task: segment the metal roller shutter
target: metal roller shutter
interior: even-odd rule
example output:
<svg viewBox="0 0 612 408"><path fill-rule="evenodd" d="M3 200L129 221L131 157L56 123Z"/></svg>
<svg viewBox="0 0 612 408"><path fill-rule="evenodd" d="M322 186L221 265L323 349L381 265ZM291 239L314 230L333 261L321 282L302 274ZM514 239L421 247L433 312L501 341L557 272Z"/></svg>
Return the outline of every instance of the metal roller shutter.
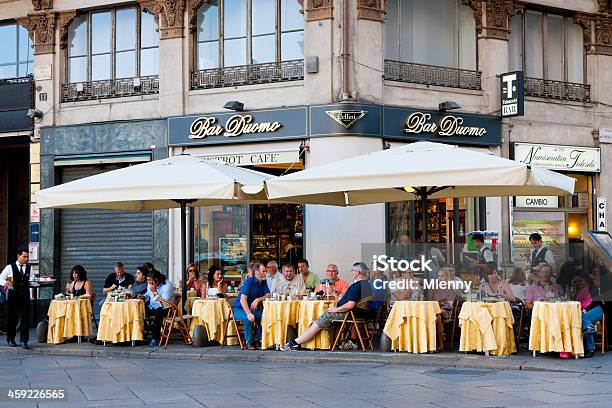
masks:
<svg viewBox="0 0 612 408"><path fill-rule="evenodd" d="M93 281L94 289L100 299L104 282L106 276L114 271L114 263L119 261L124 264L127 272L134 274L136 267L145 262L150 262L152 258L153 235L152 230L152 215L151 211L143 212L136 212L82 209L63 209L61 213L61 259L60 263L63 289L67 281L70 269L76 264L81 264L87 271L88 279ZM79 166L63 168L61 179L63 183L124 167L120 165L97 165L95 166ZM96 300L95 309L100 309Z"/></svg>

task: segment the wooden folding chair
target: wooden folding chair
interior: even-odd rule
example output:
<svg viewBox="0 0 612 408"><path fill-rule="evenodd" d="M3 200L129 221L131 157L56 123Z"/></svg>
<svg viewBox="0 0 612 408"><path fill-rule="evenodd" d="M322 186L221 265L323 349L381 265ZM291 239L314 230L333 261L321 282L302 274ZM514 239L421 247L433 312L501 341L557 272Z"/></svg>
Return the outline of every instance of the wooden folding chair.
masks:
<svg viewBox="0 0 612 408"><path fill-rule="evenodd" d="M605 354L605 350L608 345L607 342L608 340L606 332L606 317L604 311L603 317L601 322L597 322L596 326L597 332L595 335L595 346L601 346L601 352L603 356Z"/></svg>
<svg viewBox="0 0 612 408"><path fill-rule="evenodd" d="M453 306L451 320L452 327L450 331L451 331L450 346L450 350L452 353L456 335L460 333L458 316L460 312L461 308L462 302L456 299L453 303Z"/></svg>
<svg viewBox="0 0 612 408"><path fill-rule="evenodd" d="M98 322L96 316L94 307L95 303L94 304L97 295L96 292L92 292L92 294L90 300L90 301L92 305L92 317L93 323L96 329L98 329Z"/></svg>
<svg viewBox="0 0 612 408"><path fill-rule="evenodd" d="M186 344L192 344L192 340L187 326L186 321L191 319L192 315L183 315L179 307L174 303L164 299L160 299L163 309L168 309L168 315L163 320L162 330L160 338L160 345L164 344L164 348L167 348L167 344L169 340L170 336L176 325L176 329L180 332Z"/></svg>
<svg viewBox="0 0 612 408"><path fill-rule="evenodd" d="M364 336L368 342L369 348L373 350L372 336L368 327L368 319L364 317L356 318L353 310L346 312L342 320L333 320L334 324L340 323L340 328L336 333L334 342L330 351L334 351L340 339L346 339L350 334L351 328L355 328L362 351L366 353L366 348L363 340ZM367 297L359 301L355 307L361 310L364 314L367 314L368 304L372 297ZM362 335L359 325L363 326L365 333L366 334Z"/></svg>
<svg viewBox="0 0 612 408"><path fill-rule="evenodd" d="M235 317L232 306L228 299L226 297L225 302L229 310L229 317L225 324L223 338L221 344L222 349L227 343L227 338L238 338L239 344L242 350L246 348L243 340L240 334L240 328L244 329L243 328L242 322L235 319ZM233 325L236 335L228 335L228 330L230 325Z"/></svg>
<svg viewBox="0 0 612 408"><path fill-rule="evenodd" d="M528 314L528 310L523 302L522 305L518 324L517 337L516 341L517 349L520 347L520 341L524 338L528 340L529 338L530 322Z"/></svg>

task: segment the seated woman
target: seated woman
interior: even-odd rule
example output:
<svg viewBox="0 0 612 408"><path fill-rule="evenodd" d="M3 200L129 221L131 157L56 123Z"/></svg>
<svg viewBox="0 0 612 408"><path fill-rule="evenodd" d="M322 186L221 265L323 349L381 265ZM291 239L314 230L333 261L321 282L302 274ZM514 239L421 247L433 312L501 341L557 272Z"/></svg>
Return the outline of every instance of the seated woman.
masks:
<svg viewBox="0 0 612 408"><path fill-rule="evenodd" d="M527 288L524 300L525 307L530 310L533 308L535 302L543 300L547 298L547 293L551 294L554 296L559 297L564 294L564 290L560 285L552 283L551 279L552 273L552 268L549 264L541 263L535 274L530 275L530 279L534 282Z"/></svg>
<svg viewBox="0 0 612 408"><path fill-rule="evenodd" d="M208 271L207 278L207 282L205 292L206 297L217 297L220 293L225 296L227 286L227 282L223 281L223 272L221 268L213 264Z"/></svg>
<svg viewBox="0 0 612 408"><path fill-rule="evenodd" d="M87 279L87 275L86 271L83 266L79 265L72 266L70 277L71 275L72 282L68 283L67 290L71 293L76 297L83 295L89 295L93 302L93 283Z"/></svg>
<svg viewBox="0 0 612 408"><path fill-rule="evenodd" d="M200 275L197 267L195 263L191 263L188 267L187 272L187 280L186 287L187 291L194 290L196 291L196 296L201 296L201 286Z"/></svg>
<svg viewBox="0 0 612 408"><path fill-rule="evenodd" d="M428 295L428 300L439 301L441 313L437 316L436 323L437 345L436 351L442 351L443 349L444 332L443 327L443 320L449 320L454 306L454 303L459 294L457 290L453 289L441 289L437 288L429 290ZM446 266L439 269L437 277L438 280L443 281L450 282L455 280L455 269L451 266Z"/></svg>
<svg viewBox="0 0 612 408"><path fill-rule="evenodd" d="M524 269L517 266L513 271L510 279L508 282L513 293L517 301L523 301L525 297L527 286L526 275Z"/></svg>
<svg viewBox="0 0 612 408"><path fill-rule="evenodd" d="M585 273L581 273L573 278L572 284L576 290L575 300L581 302L582 314L582 328L584 339L584 357L587 358L593 357L595 347L593 335L597 332L595 324L603 320L603 310L597 288L591 276Z"/></svg>
<svg viewBox="0 0 612 408"><path fill-rule="evenodd" d="M483 297L483 298L490 297L499 297L503 298L509 302L514 302L516 299L508 282L500 278L498 274L497 268L494 264L490 266L487 266L485 277L485 281L480 285L479 290Z"/></svg>
<svg viewBox="0 0 612 408"><path fill-rule="evenodd" d="M408 269L401 272L401 277L393 280L397 285L401 284L404 289L397 289L391 290L391 302L405 300L410 300L414 301L419 300L419 296L421 289L418 281L414 278L412 270Z"/></svg>

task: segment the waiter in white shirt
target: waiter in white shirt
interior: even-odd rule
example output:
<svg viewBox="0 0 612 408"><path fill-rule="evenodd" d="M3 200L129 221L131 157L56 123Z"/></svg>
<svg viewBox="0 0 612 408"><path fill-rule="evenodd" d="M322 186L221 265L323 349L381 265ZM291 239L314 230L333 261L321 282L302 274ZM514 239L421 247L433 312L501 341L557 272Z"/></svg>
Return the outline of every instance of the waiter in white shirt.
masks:
<svg viewBox="0 0 612 408"><path fill-rule="evenodd" d="M492 250L484 243L485 239L483 234L479 233L475 233L472 237L474 244L478 249L478 258L476 262L472 261L472 265L480 278L484 278L486 267L488 264L495 263L494 255ZM471 258L466 258L471 262Z"/></svg>
<svg viewBox="0 0 612 408"><path fill-rule="evenodd" d="M24 247L20 247L17 251L17 258L16 262L8 264L0 274L0 286L4 286L6 290L7 300L7 318L8 322L7 333L7 341L9 346L13 347L17 347L15 341L17 321L20 320L20 346L24 349L28 349L29 333L30 293L29 287L30 265L27 263L29 258L29 250Z"/></svg>
<svg viewBox="0 0 612 408"><path fill-rule="evenodd" d="M532 233L529 237L530 242L534 248L531 253L531 267L533 271L540 263L545 263L549 265L554 269L555 264L554 255L552 251L544 244L542 240L542 236L538 233Z"/></svg>

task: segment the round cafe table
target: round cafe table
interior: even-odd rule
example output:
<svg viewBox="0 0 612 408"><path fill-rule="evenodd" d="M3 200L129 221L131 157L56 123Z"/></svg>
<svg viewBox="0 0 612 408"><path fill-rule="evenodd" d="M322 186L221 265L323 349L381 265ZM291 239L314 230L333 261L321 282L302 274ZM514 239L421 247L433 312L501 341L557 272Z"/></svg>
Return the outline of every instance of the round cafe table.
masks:
<svg viewBox="0 0 612 408"><path fill-rule="evenodd" d="M236 334L234 326L229 322L230 312L228 302L224 298L204 299L196 298L193 302L191 313L192 317L190 329L190 334L193 335L196 325L201 325L205 327L209 340L213 340L223 344L224 338L225 325L229 324L228 333L228 337ZM236 345L240 343L236 337L230 337L227 341L227 345Z"/></svg>
<svg viewBox="0 0 612 408"><path fill-rule="evenodd" d="M143 326L145 318L145 309L144 302L139 299L133 299L122 301L110 301L108 298L101 307L97 339L98 341L117 343L131 341L133 346L136 340L144 340L143 331Z"/></svg>
<svg viewBox="0 0 612 408"><path fill-rule="evenodd" d="M459 350L464 352L471 351L484 351L486 355L492 354L497 356L502 355L509 355L516 352L516 346L513 327L514 319L509 302L464 302L458 317L461 330L460 345Z"/></svg>
<svg viewBox="0 0 612 408"><path fill-rule="evenodd" d="M286 343L287 326L297 326L298 314L300 306L300 301L296 300L288 301L289 300L281 301L267 300L263 302L263 308L261 324L262 324L262 349L268 349L275 345L277 349Z"/></svg>
<svg viewBox="0 0 612 408"><path fill-rule="evenodd" d="M318 317L328 310L332 306L336 304L336 300L301 300L298 315L298 335L301 335L312 323L316 321ZM330 350L332 343L331 334L329 330L321 330L311 341L300 345L304 348L311 349L319 349Z"/></svg>
<svg viewBox="0 0 612 408"><path fill-rule="evenodd" d="M48 312L49 326L48 324L47 342L53 344L59 344L67 340L77 336L80 344L82 336L92 336L92 306L89 297L85 298L72 300L64 299L55 299L51 301Z"/></svg>
<svg viewBox="0 0 612 408"><path fill-rule="evenodd" d="M397 351L417 353L425 353L436 350L436 322L437 314L441 313L439 302L435 301L398 301L394 302L384 327L383 331L391 340L391 349Z"/></svg>
<svg viewBox="0 0 612 408"><path fill-rule="evenodd" d="M576 359L584 354L584 349L582 331L582 312L580 302L547 302L539 301L534 304L532 312L529 341L529 349L533 351L534 357L537 350L544 353L549 352L565 352L574 354Z"/></svg>

